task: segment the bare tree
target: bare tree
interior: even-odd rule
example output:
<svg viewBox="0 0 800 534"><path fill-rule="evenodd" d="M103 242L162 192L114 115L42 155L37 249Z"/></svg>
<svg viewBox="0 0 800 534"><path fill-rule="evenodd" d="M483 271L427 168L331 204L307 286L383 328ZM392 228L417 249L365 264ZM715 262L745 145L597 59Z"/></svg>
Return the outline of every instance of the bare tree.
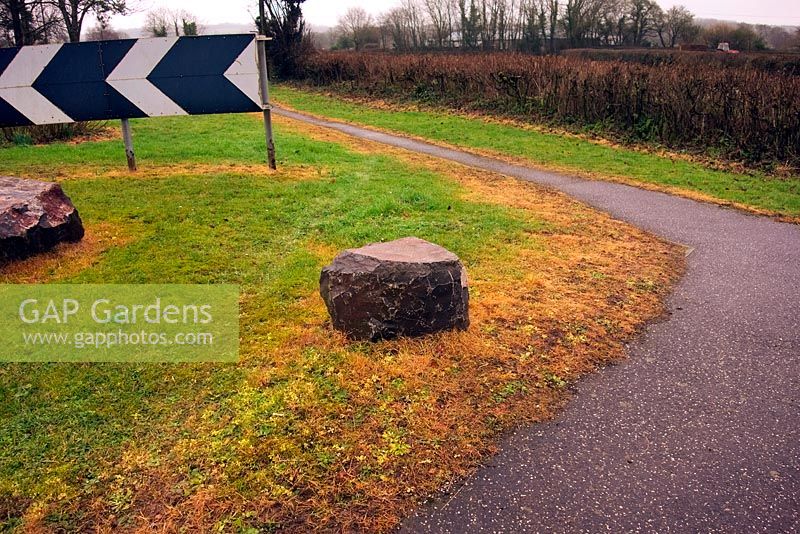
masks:
<svg viewBox="0 0 800 534"><path fill-rule="evenodd" d="M642 45L647 35L654 30L657 21L662 15L662 10L653 0L630 0L629 9L629 23L631 39L632 44L638 46Z"/></svg>
<svg viewBox="0 0 800 534"><path fill-rule="evenodd" d="M483 21L476 0L459 0L460 28L462 47L470 48L472 49L477 48L482 32Z"/></svg>
<svg viewBox="0 0 800 534"><path fill-rule="evenodd" d="M499 0L480 0L480 18L481 22L479 30L482 49L488 50L493 47L497 32L497 25L499 9Z"/></svg>
<svg viewBox="0 0 800 534"><path fill-rule="evenodd" d="M501 38L509 49L517 47L522 37L522 33L525 26L526 14L526 4L531 4L533 0L504 0L506 3L502 34Z"/></svg>
<svg viewBox="0 0 800 534"><path fill-rule="evenodd" d="M598 24L598 36L602 44L608 46L623 45L628 37L628 24L629 20L627 0L607 0L602 11Z"/></svg>
<svg viewBox="0 0 800 534"><path fill-rule="evenodd" d="M694 15L683 6L674 6L668 10L656 19L655 29L662 47L667 48L672 48L681 42L689 42L696 38L699 34L700 30L699 26L694 22Z"/></svg>
<svg viewBox="0 0 800 534"><path fill-rule="evenodd" d="M97 41L123 39L128 38L128 36L123 32L118 31L111 27L109 14L98 15L96 25L87 32L84 39L86 41Z"/></svg>
<svg viewBox="0 0 800 534"><path fill-rule="evenodd" d="M405 11L408 22L408 26L411 33L411 41L414 48L419 49L427 46L427 20L425 16L425 12L421 4L418 0L402 0L401 7Z"/></svg>
<svg viewBox="0 0 800 534"><path fill-rule="evenodd" d="M423 4L425 8L431 26L433 41L436 47L443 48L446 46L452 46L452 35L454 31L455 5L453 0L423 0Z"/></svg>
<svg viewBox="0 0 800 534"><path fill-rule="evenodd" d="M43 4L54 8L61 16L70 42L79 42L81 39L81 33L84 21L87 15L91 13L96 15L109 14L125 14L128 10L128 4L127 0L42 0Z"/></svg>
<svg viewBox="0 0 800 534"><path fill-rule="evenodd" d="M539 3L534 0L524 0L520 2L520 13L519 17L520 25L520 36L519 49L526 52L537 53L541 51L545 34L540 25L542 20L539 10Z"/></svg>
<svg viewBox="0 0 800 534"><path fill-rule="evenodd" d="M145 21L144 32L153 37L165 37L169 35L180 36L195 36L199 34L199 23L197 17L193 14L184 10L175 10L167 8L160 8L148 12Z"/></svg>
<svg viewBox="0 0 800 534"><path fill-rule="evenodd" d="M555 54L555 40L559 17L559 10L560 8L558 0L538 0L538 11L539 23L543 39L546 39L548 43L548 49L550 54Z"/></svg>
<svg viewBox="0 0 800 534"><path fill-rule="evenodd" d="M395 49L400 50L413 50L423 48L426 44L426 39L425 22L422 12L412 0L405 0L400 7L391 10L383 17L381 26L387 30Z"/></svg>
<svg viewBox="0 0 800 534"><path fill-rule="evenodd" d="M390 46L399 51L406 51L411 49L410 31L405 13L403 9L398 7L390 10L382 16L380 26L382 45L383 48L389 48ZM352 44L352 37L349 38Z"/></svg>
<svg viewBox="0 0 800 534"><path fill-rule="evenodd" d="M368 32L374 25L372 16L366 12L363 8L355 7L347 10L343 16L339 20L338 26L341 33L347 35L352 42L356 50L360 50L363 46Z"/></svg>
<svg viewBox="0 0 800 534"><path fill-rule="evenodd" d="M604 46L645 45L655 41L667 47L696 38L698 30L691 13L680 5L664 13L654 0L401 0L400 5L381 16L379 27L371 27L369 15L362 9L351 10L340 20L338 48L363 48L365 34L385 48L392 46L399 50L415 50L429 47L442 48L455 45L454 35L460 35L460 46L471 49L498 50L518 50L555 53L557 40L563 37L569 40L571 46L600 45ZM760 42L753 41L743 28L736 35L749 46L756 47L767 41L767 36L786 46L789 36L785 31L781 33L762 27L756 29L761 38ZM364 33L366 26L371 30Z"/></svg>
<svg viewBox="0 0 800 534"><path fill-rule="evenodd" d="M63 42L66 38L66 33L59 14L50 6L39 0L0 0L0 38L6 45L21 46L35 44L44 44L54 42Z"/></svg>
<svg viewBox="0 0 800 534"><path fill-rule="evenodd" d="M572 46L576 46L583 45L586 38L591 28L591 15L590 11L591 5L591 0L567 0L564 13L561 19L561 24L564 30L566 37L569 39Z"/></svg>
<svg viewBox="0 0 800 534"><path fill-rule="evenodd" d="M515 19L512 7L515 7L515 0L496 0L496 48L502 50L508 49L510 45L509 41L513 32L512 28L515 23Z"/></svg>
<svg viewBox="0 0 800 534"><path fill-rule="evenodd" d="M151 37L166 37L170 34L170 30L172 26L172 17L170 11L165 8L159 8L161 9L152 10L147 13L145 21L144 32Z"/></svg>
<svg viewBox="0 0 800 534"><path fill-rule="evenodd" d="M181 10L180 18L183 36L196 36L200 35L202 29L200 25L199 20L193 13L183 10Z"/></svg>
<svg viewBox="0 0 800 534"><path fill-rule="evenodd" d="M791 48L793 36L789 31L782 27L763 25L759 25L755 28L769 48L777 50L787 50Z"/></svg>

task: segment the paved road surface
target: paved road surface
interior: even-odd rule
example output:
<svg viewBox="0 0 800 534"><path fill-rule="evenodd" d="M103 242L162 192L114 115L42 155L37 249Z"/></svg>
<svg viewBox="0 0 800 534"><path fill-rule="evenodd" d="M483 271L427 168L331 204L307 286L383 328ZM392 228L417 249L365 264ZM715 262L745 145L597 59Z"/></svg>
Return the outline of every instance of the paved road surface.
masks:
<svg viewBox="0 0 800 534"><path fill-rule="evenodd" d="M550 186L644 229L695 249L688 257L688 272L668 301L669 320L652 325L629 348L630 359L582 380L571 403L555 421L522 428L504 440L497 456L450 494L441 494L404 521L403 530L410 532L800 532L800 227L673 196L619 184L585 180L537 170L338 123L329 123L283 111L279 113L368 139Z"/></svg>

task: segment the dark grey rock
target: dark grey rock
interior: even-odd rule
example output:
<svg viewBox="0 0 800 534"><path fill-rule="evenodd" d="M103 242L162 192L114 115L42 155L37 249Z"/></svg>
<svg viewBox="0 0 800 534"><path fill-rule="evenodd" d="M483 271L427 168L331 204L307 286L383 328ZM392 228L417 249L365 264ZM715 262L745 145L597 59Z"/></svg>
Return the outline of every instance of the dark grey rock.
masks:
<svg viewBox="0 0 800 534"><path fill-rule="evenodd" d="M456 255L439 246L415 237L410 237L386 243L378 243L344 251L335 258L332 264L323 269L320 280L320 291L330 314L334 327L354 339L374 341L402 336L417 336L445 330L469 328L468 301L469 297L466 270Z"/></svg>
<svg viewBox="0 0 800 534"><path fill-rule="evenodd" d="M0 177L0 261L24 258L36 253L48 250L60 242L78 242L84 237L83 225L76 209L59 184L11 177Z"/></svg>

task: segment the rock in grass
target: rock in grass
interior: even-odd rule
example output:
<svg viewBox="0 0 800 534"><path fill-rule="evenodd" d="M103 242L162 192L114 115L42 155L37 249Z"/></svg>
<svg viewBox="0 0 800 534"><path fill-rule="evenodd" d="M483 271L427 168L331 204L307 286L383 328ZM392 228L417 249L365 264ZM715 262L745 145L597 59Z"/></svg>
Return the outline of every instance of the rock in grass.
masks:
<svg viewBox="0 0 800 534"><path fill-rule="evenodd" d="M76 209L59 184L11 177L0 177L0 261L24 258L49 249L61 242L78 242L84 237L83 225Z"/></svg>
<svg viewBox="0 0 800 534"><path fill-rule="evenodd" d="M469 324L468 311L469 292L465 268L456 255L437 245L414 237L389 242L372 244L360 248L347 250L338 255L331 264L323 269L320 280L320 291L332 319L333 326L353 339L374 341L402 336L416 336L452 329L466 330Z"/></svg>

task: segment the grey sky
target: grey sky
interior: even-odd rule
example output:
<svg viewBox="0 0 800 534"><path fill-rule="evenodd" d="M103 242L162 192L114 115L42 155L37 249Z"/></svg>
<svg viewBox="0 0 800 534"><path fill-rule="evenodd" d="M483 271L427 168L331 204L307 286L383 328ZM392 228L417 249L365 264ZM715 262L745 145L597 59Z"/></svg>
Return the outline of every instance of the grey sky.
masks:
<svg viewBox="0 0 800 534"><path fill-rule="evenodd" d="M665 8L678 4L684 5L701 18L714 18L741 21L756 24L793 25L800 26L800 0L686 0L680 1L658 0L660 5ZM162 6L185 9L196 14L204 24L235 23L247 23L252 20L250 14L256 10L256 0L229 0L222 2L215 0L139 0L139 9L137 13L127 16L114 18L114 25L120 28L130 28L143 26L145 12L152 8ZM338 17L350 7L361 6L375 14L385 11L398 4L398 0L307 0L303 7L306 20L315 25L332 26L336 24Z"/></svg>

